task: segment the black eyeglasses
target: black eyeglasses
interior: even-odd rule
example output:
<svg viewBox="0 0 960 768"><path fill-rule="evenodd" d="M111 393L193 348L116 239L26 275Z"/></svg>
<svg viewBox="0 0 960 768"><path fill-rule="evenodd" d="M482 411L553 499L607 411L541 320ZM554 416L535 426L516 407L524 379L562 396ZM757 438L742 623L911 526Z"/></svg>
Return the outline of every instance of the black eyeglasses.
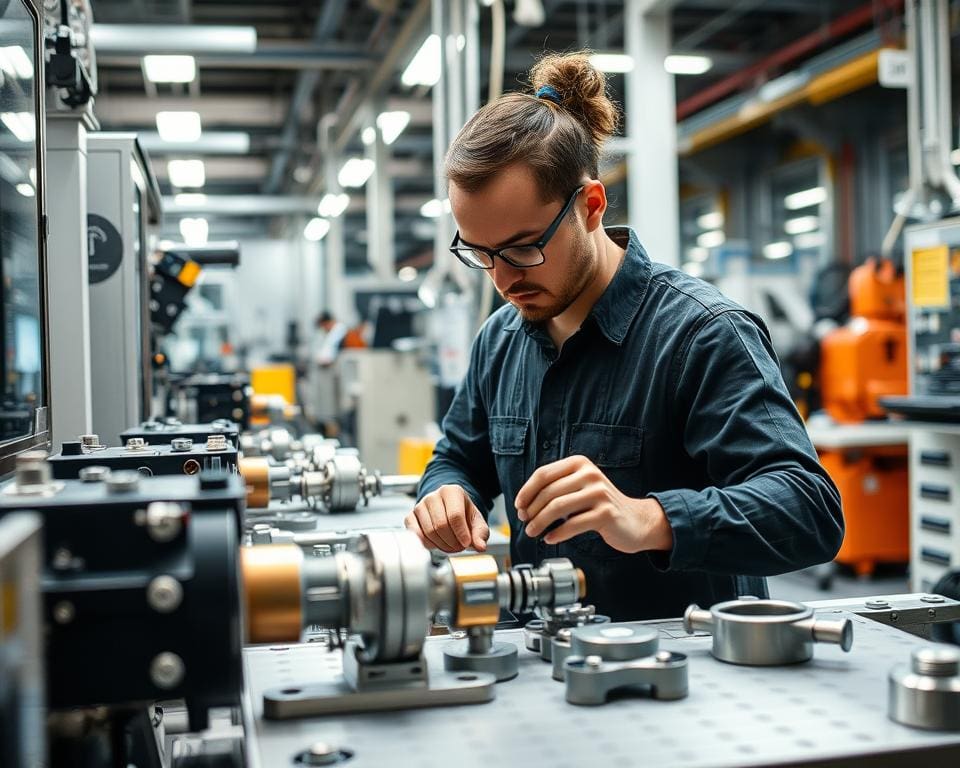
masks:
<svg viewBox="0 0 960 768"><path fill-rule="evenodd" d="M462 263L471 268L488 270L494 268L494 257L499 257L508 264L516 268L525 269L543 264L545 260L543 249L555 233L562 221L585 185L581 185L573 192L560 212L537 242L510 246L499 249L491 249L462 241L458 230L449 249Z"/></svg>

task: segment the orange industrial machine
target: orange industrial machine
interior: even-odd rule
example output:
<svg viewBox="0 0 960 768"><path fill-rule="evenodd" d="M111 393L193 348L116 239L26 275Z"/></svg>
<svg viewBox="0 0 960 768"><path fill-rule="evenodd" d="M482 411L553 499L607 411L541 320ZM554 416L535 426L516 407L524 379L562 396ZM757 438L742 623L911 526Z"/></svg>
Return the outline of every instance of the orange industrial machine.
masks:
<svg viewBox="0 0 960 768"><path fill-rule="evenodd" d="M820 379L824 408L834 421L843 424L859 423L886 416L878 404L879 397L908 393L904 276L890 260L869 259L851 272L849 283L852 316L846 324L823 339L821 346ZM906 444L878 445L820 449L821 462L840 490L846 523L846 536L835 561L852 566L859 575L871 574L877 562L905 563L909 561L909 539L908 464Z"/></svg>

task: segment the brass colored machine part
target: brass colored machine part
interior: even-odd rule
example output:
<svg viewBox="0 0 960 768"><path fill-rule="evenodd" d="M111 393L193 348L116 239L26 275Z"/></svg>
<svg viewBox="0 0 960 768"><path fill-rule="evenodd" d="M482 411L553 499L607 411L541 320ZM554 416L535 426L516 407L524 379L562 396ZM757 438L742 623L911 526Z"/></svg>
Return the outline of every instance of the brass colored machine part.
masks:
<svg viewBox="0 0 960 768"><path fill-rule="evenodd" d="M452 625L464 629L476 626L493 626L499 621L500 608L497 585L498 571L496 560L490 555L471 555L450 558L449 562L455 582L455 611L452 617Z"/></svg>
<svg viewBox="0 0 960 768"><path fill-rule="evenodd" d="M239 471L244 480L247 493L247 507L259 509L268 507L270 502L270 464L266 458L258 457L244 457L239 460L238 465Z"/></svg>
<svg viewBox="0 0 960 768"><path fill-rule="evenodd" d="M296 544L256 547L245 547L241 549L241 571L243 579L245 611L248 641L253 643L276 642L299 640L303 625L301 572L303 557L302 551Z"/></svg>

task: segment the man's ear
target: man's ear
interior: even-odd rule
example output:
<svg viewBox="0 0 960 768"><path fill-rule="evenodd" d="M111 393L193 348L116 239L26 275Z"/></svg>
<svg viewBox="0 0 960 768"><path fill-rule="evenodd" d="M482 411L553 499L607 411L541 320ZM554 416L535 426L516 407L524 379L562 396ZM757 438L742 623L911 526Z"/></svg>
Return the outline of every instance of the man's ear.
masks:
<svg viewBox="0 0 960 768"><path fill-rule="evenodd" d="M590 180L585 184L582 195L586 205L586 218L585 222L587 231L592 232L602 226L602 219L607 207L607 199L604 185L599 180Z"/></svg>

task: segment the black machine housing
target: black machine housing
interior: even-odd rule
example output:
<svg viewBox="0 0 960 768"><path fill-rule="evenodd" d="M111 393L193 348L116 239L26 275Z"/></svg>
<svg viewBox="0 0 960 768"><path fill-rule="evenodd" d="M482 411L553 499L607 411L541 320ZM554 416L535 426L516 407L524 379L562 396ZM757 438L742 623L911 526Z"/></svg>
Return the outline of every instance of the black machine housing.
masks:
<svg viewBox="0 0 960 768"><path fill-rule="evenodd" d="M129 428L119 435L119 443L125 446L130 438L141 438L150 443L168 442L176 438L186 438L191 439L196 443L205 443L208 436L213 435L225 435L230 442L235 446L239 445L240 426L236 422L226 419L220 419L212 422L196 424L183 424L178 419L166 418L142 422L139 426Z"/></svg>
<svg viewBox="0 0 960 768"><path fill-rule="evenodd" d="M103 483L61 482L55 491L41 495L17 495L7 487L0 495L0 517L15 511L31 510L42 517L44 534L42 589L47 641L45 651L48 707L54 709L101 706L129 707L167 699L185 699L191 731L207 728L210 707L238 706L242 687L241 650L241 593L238 558L244 490L241 478L223 473L204 473L197 477L142 477L137 487L120 493ZM151 587L159 576L176 580L183 596L175 606L161 610L151 604ZM175 684L160 687L151 671L161 654L174 654L182 661L183 675ZM183 513L178 524L158 528L147 523L158 502Z"/></svg>
<svg viewBox="0 0 960 768"><path fill-rule="evenodd" d="M85 452L78 442L63 443L61 452L49 458L54 478L61 480L80 478L80 471L89 466L103 466L113 471L122 470L135 470L146 476L183 475L194 475L204 471L225 471L236 475L239 455L237 444L227 438L226 447L220 450L206 450L206 437L186 451L174 450L171 438L164 436L154 443L150 443L143 449L132 449L116 446Z"/></svg>

